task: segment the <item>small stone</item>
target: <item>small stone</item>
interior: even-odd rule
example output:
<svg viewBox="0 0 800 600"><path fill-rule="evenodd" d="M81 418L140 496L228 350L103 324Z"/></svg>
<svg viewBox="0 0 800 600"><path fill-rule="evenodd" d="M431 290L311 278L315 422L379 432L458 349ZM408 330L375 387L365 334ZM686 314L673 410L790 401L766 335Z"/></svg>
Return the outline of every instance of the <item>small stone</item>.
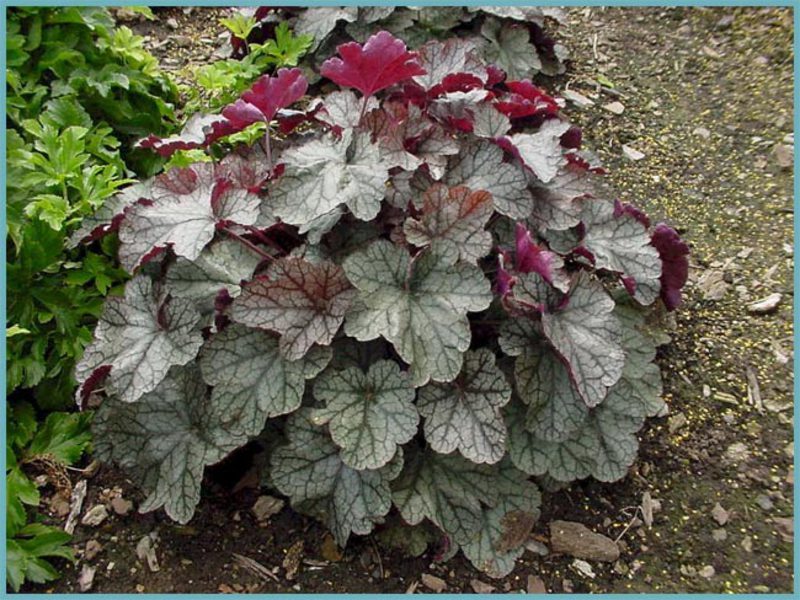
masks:
<svg viewBox="0 0 800 600"><path fill-rule="evenodd" d="M752 303L747 306L748 313L757 314L767 314L774 311L778 306L782 299L782 294L778 293L773 293L766 297Z"/></svg>
<svg viewBox="0 0 800 600"><path fill-rule="evenodd" d="M583 560L579 559L574 559L571 566L575 570L582 576L590 579L594 579L596 575L589 563Z"/></svg>
<svg viewBox="0 0 800 600"><path fill-rule="evenodd" d="M525 544L525 548L529 551L539 556L545 557L549 555L549 551L548 547L544 544L534 539L529 539Z"/></svg>
<svg viewBox="0 0 800 600"><path fill-rule="evenodd" d="M736 442L728 447L725 453L725 457L728 462L736 464L745 462L749 458L750 454L745 444L741 442Z"/></svg>
<svg viewBox="0 0 800 600"><path fill-rule="evenodd" d="M793 147L786 144L776 144L773 148L772 153L776 163L781 169L791 169L794 163L794 151Z"/></svg>
<svg viewBox="0 0 800 600"><path fill-rule="evenodd" d="M711 514L714 519L720 526L724 526L728 521L730 516L728 510L727 512L718 501L713 508Z"/></svg>
<svg viewBox="0 0 800 600"><path fill-rule="evenodd" d="M751 536L746 536L742 539L741 543L741 547L747 552L752 552L753 543L752 540Z"/></svg>
<svg viewBox="0 0 800 600"><path fill-rule="evenodd" d="M624 112L625 108L623 104L618 101L615 101L610 103L603 105L603 109L616 115L620 115Z"/></svg>
<svg viewBox="0 0 800 600"><path fill-rule="evenodd" d="M589 107L594 105L594 101L583 95L573 90L564 90L561 94L565 99L573 103L577 106L583 108Z"/></svg>
<svg viewBox="0 0 800 600"><path fill-rule="evenodd" d="M547 590L544 581L539 577L532 575L528 575L527 580L527 584L526 589L527 593L532 594L546 594Z"/></svg>
<svg viewBox="0 0 800 600"><path fill-rule="evenodd" d="M706 140L710 138L711 134L707 128L703 127L698 127L693 130L693 135L700 137Z"/></svg>
<svg viewBox="0 0 800 600"><path fill-rule="evenodd" d="M674 433L683 427L688 423L687 418L684 413L678 412L669 418L668 423L668 427L670 434Z"/></svg>
<svg viewBox="0 0 800 600"><path fill-rule="evenodd" d="M762 494L756 497L756 502L763 510L768 511L774 508L774 504L772 500L767 496Z"/></svg>
<svg viewBox="0 0 800 600"><path fill-rule="evenodd" d="M712 48L708 46L703 46L702 49L703 54L713 59L717 59L722 58L721 54Z"/></svg>
<svg viewBox="0 0 800 600"><path fill-rule="evenodd" d="M82 592L88 592L92 588L96 571L96 567L91 566L87 564L84 564L79 575L78 580L79 590Z"/></svg>
<svg viewBox="0 0 800 600"><path fill-rule="evenodd" d="M88 561L92 560L101 552L103 547L97 540L92 539L86 542L84 553L84 559Z"/></svg>
<svg viewBox="0 0 800 600"><path fill-rule="evenodd" d="M784 541L791 542L793 541L793 518L789 517L775 517L771 519L775 525L775 529Z"/></svg>
<svg viewBox="0 0 800 600"><path fill-rule="evenodd" d="M282 565L286 572L286 579L290 581L296 577L302 560L304 549L304 544L303 540L298 540L289 548L283 560Z"/></svg>
<svg viewBox="0 0 800 600"><path fill-rule="evenodd" d="M143 536L138 542L136 548L136 554L139 560L146 563L151 572L156 572L160 570L155 548L154 541L155 535L153 533Z"/></svg>
<svg viewBox="0 0 800 600"><path fill-rule="evenodd" d="M136 584L135 588L138 593L143 593L145 590L146 589L144 585L142 584Z"/></svg>
<svg viewBox="0 0 800 600"><path fill-rule="evenodd" d="M474 592L478 594L487 594L492 593L495 589L495 587L489 584L477 579L473 579L469 582Z"/></svg>
<svg viewBox="0 0 800 600"><path fill-rule="evenodd" d="M725 274L722 270L716 269L709 269L704 272L697 282L697 286L702 293L705 300L714 301L721 300L725 295L728 289L729 285L725 280Z"/></svg>
<svg viewBox="0 0 800 600"><path fill-rule="evenodd" d="M550 523L551 548L554 553L566 554L576 558L608 562L615 562L619 557L619 549L613 540L601 534L593 532L580 523L558 520Z"/></svg>
<svg viewBox="0 0 800 600"><path fill-rule="evenodd" d="M447 586L446 582L442 579L436 576L430 574L424 573L421 577L421 581L424 586L436 593L440 593L446 590Z"/></svg>
<svg viewBox="0 0 800 600"><path fill-rule="evenodd" d="M562 579L562 588L563 592L568 593L572 593L574 589L571 580L564 578L566 579Z"/></svg>
<svg viewBox="0 0 800 600"><path fill-rule="evenodd" d="M730 27L733 23L735 18L734 15L730 14L724 16L720 18L716 25L716 28L721 29L726 29Z"/></svg>
<svg viewBox="0 0 800 600"><path fill-rule="evenodd" d="M698 573L702 577L706 579L712 578L716 574L714 567L710 565L705 565L707 566L702 567Z"/></svg>
<svg viewBox="0 0 800 600"><path fill-rule="evenodd" d="M108 516L108 511L105 505L100 504L94 506L85 513L81 521L83 525L95 527L100 525Z"/></svg>
<svg viewBox="0 0 800 600"><path fill-rule="evenodd" d="M711 396L712 392L711 387L706 384L705 383L702 387L702 394L704 398L708 398Z"/></svg>
<svg viewBox="0 0 800 600"><path fill-rule="evenodd" d="M724 542L727 538L727 530L720 528L712 531L712 537L715 541L720 542Z"/></svg>
<svg viewBox="0 0 800 600"><path fill-rule="evenodd" d="M284 505L284 501L274 497L266 495L261 495L256 501L251 509L257 520L261 523L267 521L272 516L280 512Z"/></svg>
<svg viewBox="0 0 800 600"><path fill-rule="evenodd" d="M171 17L166 20L166 23L167 27L173 30L177 30L178 28L178 24L177 20L173 17Z"/></svg>
<svg viewBox="0 0 800 600"><path fill-rule="evenodd" d="M172 37L173 42L179 47L185 48L192 46L192 40L190 36L184 35L177 35Z"/></svg>
<svg viewBox="0 0 800 600"><path fill-rule="evenodd" d="M54 515L59 518L65 518L70 512L70 502L57 493L50 499L49 503L50 509Z"/></svg>
<svg viewBox="0 0 800 600"><path fill-rule="evenodd" d="M632 161L637 161L641 160L645 158L645 154L628 145L622 145L622 151L624 156L628 159Z"/></svg>
<svg viewBox="0 0 800 600"><path fill-rule="evenodd" d="M130 501L121 497L117 497L112 499L110 504L115 513L120 516L125 516L131 511L133 507L133 503Z"/></svg>

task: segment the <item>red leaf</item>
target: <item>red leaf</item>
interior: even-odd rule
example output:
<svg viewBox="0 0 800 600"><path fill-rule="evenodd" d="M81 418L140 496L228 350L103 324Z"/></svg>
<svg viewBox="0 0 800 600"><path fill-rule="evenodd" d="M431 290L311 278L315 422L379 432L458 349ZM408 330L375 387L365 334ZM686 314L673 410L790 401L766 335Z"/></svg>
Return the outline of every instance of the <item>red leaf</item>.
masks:
<svg viewBox="0 0 800 600"><path fill-rule="evenodd" d="M653 231L651 244L657 249L662 260L663 266L661 278L661 297L667 310L672 311L682 303L681 290L688 280L688 260L689 248L674 229L663 223L658 223Z"/></svg>
<svg viewBox="0 0 800 600"><path fill-rule="evenodd" d="M407 51L405 43L386 31L380 31L369 38L364 45L352 42L338 46L337 51L341 58L334 57L324 61L320 74L340 85L357 89L364 96L370 96L397 83L426 72L417 61L417 54Z"/></svg>
<svg viewBox="0 0 800 600"><path fill-rule="evenodd" d="M292 69L279 69L276 76L265 75L258 79L250 89L244 93L240 99L225 108L222 113L229 124L230 132L240 131L253 123L262 121L267 123L274 119L279 110L288 106L300 99L306 91L309 84L299 68ZM224 129L219 127L214 129Z"/></svg>

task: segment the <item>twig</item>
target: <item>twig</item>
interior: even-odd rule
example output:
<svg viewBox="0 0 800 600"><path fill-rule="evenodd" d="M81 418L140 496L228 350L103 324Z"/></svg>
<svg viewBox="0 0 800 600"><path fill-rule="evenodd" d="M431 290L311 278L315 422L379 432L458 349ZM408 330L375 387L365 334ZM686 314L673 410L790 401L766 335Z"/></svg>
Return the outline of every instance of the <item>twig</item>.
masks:
<svg viewBox="0 0 800 600"><path fill-rule="evenodd" d="M65 524L64 529L69 535L73 534L87 491L87 482L85 479L78 482L72 490L70 505L71 503L70 511Z"/></svg>
<svg viewBox="0 0 800 600"><path fill-rule="evenodd" d="M251 558L235 553L231 553L235 561L242 567L260 577L264 579L268 578L280 583L280 579L269 570L265 566Z"/></svg>
<svg viewBox="0 0 800 600"><path fill-rule="evenodd" d="M627 532L631 527L635 521L640 510L640 506L637 506L633 516L628 523L621 533L617 537L614 541L615 543L619 541Z"/></svg>

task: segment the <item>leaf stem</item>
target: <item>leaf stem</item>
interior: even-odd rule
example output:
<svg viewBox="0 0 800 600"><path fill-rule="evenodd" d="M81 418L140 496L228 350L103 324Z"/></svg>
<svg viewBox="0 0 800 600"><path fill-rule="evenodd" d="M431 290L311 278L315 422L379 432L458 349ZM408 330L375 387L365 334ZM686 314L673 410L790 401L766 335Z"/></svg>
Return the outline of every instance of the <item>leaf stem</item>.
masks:
<svg viewBox="0 0 800 600"><path fill-rule="evenodd" d="M359 125L361 125L363 121L368 103L369 98L370 97L365 95L363 99L363 102L359 118Z"/></svg>
<svg viewBox="0 0 800 600"><path fill-rule="evenodd" d="M245 238L224 226L221 230L232 238L235 239L262 257L269 260L275 260L275 258Z"/></svg>
<svg viewBox="0 0 800 600"><path fill-rule="evenodd" d="M271 174L273 169L273 164L271 150L270 127L269 123L267 123L266 130L266 134L262 139L261 137L262 147L265 152L267 159L268 167Z"/></svg>

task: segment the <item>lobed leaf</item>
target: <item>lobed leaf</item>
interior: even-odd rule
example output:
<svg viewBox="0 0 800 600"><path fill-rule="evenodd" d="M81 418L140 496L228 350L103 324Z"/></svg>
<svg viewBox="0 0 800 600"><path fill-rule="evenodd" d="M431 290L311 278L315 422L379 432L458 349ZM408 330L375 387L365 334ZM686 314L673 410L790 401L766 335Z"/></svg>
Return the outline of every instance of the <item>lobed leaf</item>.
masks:
<svg viewBox="0 0 800 600"><path fill-rule="evenodd" d="M127 283L124 297L108 297L95 332L95 339L86 349L82 358L76 366L75 375L79 385L79 394L86 399L98 377L109 371L106 386L124 402L136 402L142 395L154 390L173 365L183 365L194 359L202 344L202 336L199 329L200 315L192 301L182 298L173 298L167 301L159 297L150 279L139 274Z"/></svg>
<svg viewBox="0 0 800 600"><path fill-rule="evenodd" d="M299 258L283 258L272 265L268 276L262 276L244 285L241 296L234 301L229 313L232 320L249 326L272 330L281 334L279 346L282 354L289 360L301 358L310 350L313 344L329 345L344 319L345 314L356 294L339 265L326 261L312 263Z"/></svg>
<svg viewBox="0 0 800 600"><path fill-rule="evenodd" d="M450 188L437 183L423 194L422 214L420 219L408 218L404 224L404 231L407 241L420 247L434 244L453 247L459 254L460 259L466 262L476 262L490 253L492 242L491 234L484 229L493 211L492 196L486 191L471 192L468 188L461 186Z"/></svg>
<svg viewBox="0 0 800 600"><path fill-rule="evenodd" d="M471 336L466 313L486 309L492 300L488 282L477 267L464 263L455 264L457 253L440 248L433 248L411 259L405 250L381 239L363 250L355 252L346 259L343 266L348 279L359 291L359 302L347 316L344 332L363 342L381 336L391 342L401 358L409 364L415 387L430 380L449 381L456 377L461 368L464 353L469 346Z"/></svg>
<svg viewBox="0 0 800 600"><path fill-rule="evenodd" d="M214 386L212 397L215 404L225 409L221 414L221 420L234 424L248 435L258 435L268 418L293 412L300 407L305 389L305 382L319 374L329 363L331 356L330 348L315 348L299 360L289 361L280 354L278 338L268 333L237 324L233 324L216 334L205 344L199 358L199 364L203 379L209 385Z"/></svg>
<svg viewBox="0 0 800 600"><path fill-rule="evenodd" d="M333 441L342 448L340 455L345 464L354 469L376 469L384 466L395 457L398 447L412 439L417 431L419 416L413 402L415 393L407 374L401 372L398 365L392 361L382 360L371 365L366 373L357 368L325 371L314 383L314 396L325 402L326 406L313 412L311 419L317 425L328 424Z"/></svg>
<svg viewBox="0 0 800 600"><path fill-rule="evenodd" d="M349 467L343 462L339 454L339 448L328 438L323 429L313 425L309 409L302 409L291 416L286 425L287 445L277 448L270 458L272 482L278 490L290 497L293 505L300 510L305 510L323 519L330 529L339 545L344 546L352 533L364 535L370 533L390 510L392 497L389 482L399 475L403 463L401 454L388 464L378 470L356 470Z"/></svg>
<svg viewBox="0 0 800 600"><path fill-rule="evenodd" d="M482 348L466 353L462 370L458 377L451 383L430 383L419 390L418 410L425 419L424 431L426 440L434 451L445 454L458 450L464 457L475 463L498 463L505 454L506 428L499 410L510 400L511 388L504 375L495 364L495 357L489 349Z"/></svg>

